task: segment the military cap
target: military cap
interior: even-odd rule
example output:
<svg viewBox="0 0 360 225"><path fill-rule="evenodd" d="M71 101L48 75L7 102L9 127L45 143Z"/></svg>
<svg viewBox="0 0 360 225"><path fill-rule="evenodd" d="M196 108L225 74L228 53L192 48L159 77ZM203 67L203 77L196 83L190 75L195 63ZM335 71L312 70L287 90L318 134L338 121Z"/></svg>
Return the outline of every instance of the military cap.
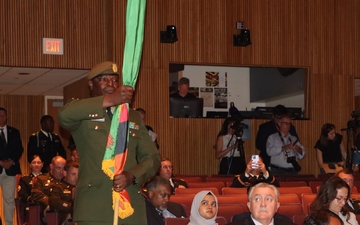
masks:
<svg viewBox="0 0 360 225"><path fill-rule="evenodd" d="M114 62L108 61L104 61L94 66L88 74L87 78L90 80L100 75L112 75L114 74L119 75L118 71L118 67L116 63Z"/></svg>

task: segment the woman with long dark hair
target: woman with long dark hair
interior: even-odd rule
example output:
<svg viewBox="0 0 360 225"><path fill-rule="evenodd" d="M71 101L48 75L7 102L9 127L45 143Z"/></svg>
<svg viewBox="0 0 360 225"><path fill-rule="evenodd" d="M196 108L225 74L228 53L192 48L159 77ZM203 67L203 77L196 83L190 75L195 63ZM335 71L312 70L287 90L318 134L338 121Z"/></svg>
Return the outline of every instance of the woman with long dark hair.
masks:
<svg viewBox="0 0 360 225"><path fill-rule="evenodd" d="M240 156L240 152L238 148L239 143L237 142L237 138L235 133L237 129L233 126L239 119L232 117L228 117L230 118L226 118L218 135L217 136L215 147L216 154L216 158L220 160L220 165L219 174L240 174L245 171L246 165L245 161ZM241 162L244 161L244 163Z"/></svg>
<svg viewBox="0 0 360 225"><path fill-rule="evenodd" d="M327 123L322 126L321 133L320 137L315 146L318 165L320 169L320 173L325 173L322 167L323 164L337 164L341 166L345 165L346 155L347 155L342 141L344 137L336 132L336 126L330 123Z"/></svg>
<svg viewBox="0 0 360 225"><path fill-rule="evenodd" d="M338 216L342 220L345 225L358 225L356 218L354 213L347 211L344 207L350 195L350 188L345 181L338 177L335 176L330 178L322 184L313 203L311 205L309 214L305 220L304 224L314 224L310 222L312 221L323 220L321 219L326 213L326 211L330 211Z"/></svg>

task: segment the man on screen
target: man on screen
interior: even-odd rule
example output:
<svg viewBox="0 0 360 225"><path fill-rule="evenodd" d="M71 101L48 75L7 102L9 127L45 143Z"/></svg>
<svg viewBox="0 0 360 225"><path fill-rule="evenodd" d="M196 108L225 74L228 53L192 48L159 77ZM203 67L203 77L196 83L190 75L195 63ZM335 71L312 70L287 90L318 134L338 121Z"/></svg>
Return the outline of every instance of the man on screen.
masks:
<svg viewBox="0 0 360 225"><path fill-rule="evenodd" d="M190 82L188 78L184 77L182 77L179 79L178 86L178 92L172 94L169 96L174 98L189 99L193 99L197 97L190 93L189 92L189 86Z"/></svg>

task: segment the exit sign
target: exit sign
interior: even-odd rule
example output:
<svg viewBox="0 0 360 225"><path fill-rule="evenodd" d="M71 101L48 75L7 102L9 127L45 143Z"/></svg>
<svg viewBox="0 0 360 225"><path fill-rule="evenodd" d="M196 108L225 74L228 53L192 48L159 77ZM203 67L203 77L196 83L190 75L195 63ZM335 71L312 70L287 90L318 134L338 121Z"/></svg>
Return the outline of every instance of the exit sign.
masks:
<svg viewBox="0 0 360 225"><path fill-rule="evenodd" d="M63 54L63 39L47 38L43 38L43 54L64 55Z"/></svg>

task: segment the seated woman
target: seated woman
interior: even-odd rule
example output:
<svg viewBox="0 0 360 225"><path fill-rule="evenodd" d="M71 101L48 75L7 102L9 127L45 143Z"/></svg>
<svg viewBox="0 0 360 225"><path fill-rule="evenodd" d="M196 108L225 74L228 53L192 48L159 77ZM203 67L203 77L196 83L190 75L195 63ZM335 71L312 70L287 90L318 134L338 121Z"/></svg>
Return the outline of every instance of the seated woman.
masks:
<svg viewBox="0 0 360 225"><path fill-rule="evenodd" d="M309 216L305 218L303 225L327 225L331 224L332 225L342 225L344 224L342 220L341 220L339 216L329 210L320 210L316 217Z"/></svg>
<svg viewBox="0 0 360 225"><path fill-rule="evenodd" d="M218 208L218 202L216 196L212 192L208 190L203 190L205 191L201 191L195 195L192 204L190 214L190 221L187 225L217 225L216 221L215 220L217 216Z"/></svg>
<svg viewBox="0 0 360 225"><path fill-rule="evenodd" d="M24 221L27 215L26 214L26 210L25 210L27 206L34 204L32 200L31 194L31 190L33 185L33 178L41 174L42 174L41 171L43 167L43 162L39 156L38 155L34 155L31 162L30 163L30 167L31 173L27 176L22 176L20 179L18 189L18 196L20 203L21 201L19 213L20 213L21 220Z"/></svg>
<svg viewBox="0 0 360 225"><path fill-rule="evenodd" d="M38 155L34 155L30 164L31 173L27 176L22 176L19 182L18 192L18 196L20 201L26 203L32 203L31 195L31 191L33 184L33 178L41 174L42 174L41 171L43 167L43 162L39 156Z"/></svg>
<svg viewBox="0 0 360 225"><path fill-rule="evenodd" d="M250 160L246 167L246 169L244 173L235 176L232 184L231 187L248 187L255 184L259 182L264 182L272 184L278 187L279 187L279 183L276 179L266 168L261 157L260 157L256 156L254 162L254 159ZM257 161L256 159L258 157Z"/></svg>
<svg viewBox="0 0 360 225"><path fill-rule="evenodd" d="M356 218L354 213L347 211L344 207L350 195L350 189L344 180L338 177L331 177L326 181L322 184L317 194L316 198L310 207L310 211L308 216L305 219L306 224L318 224L317 220L318 221L323 221L324 216L328 210L335 214L342 220L343 224L348 225L358 225Z"/></svg>
<svg viewBox="0 0 360 225"><path fill-rule="evenodd" d="M322 166L324 163L329 164L337 164L341 166L345 164L346 155L347 155L342 141L343 139L342 135L336 133L336 128L334 124L327 123L322 126L321 133L320 137L315 146L318 165L320 169L320 174L326 174Z"/></svg>

